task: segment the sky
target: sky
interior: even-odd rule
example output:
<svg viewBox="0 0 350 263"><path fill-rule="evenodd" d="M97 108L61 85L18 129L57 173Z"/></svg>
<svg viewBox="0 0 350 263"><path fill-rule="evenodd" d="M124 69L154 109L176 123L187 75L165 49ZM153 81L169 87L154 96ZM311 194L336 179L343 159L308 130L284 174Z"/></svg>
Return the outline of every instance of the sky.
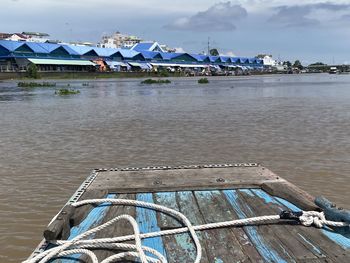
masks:
<svg viewBox="0 0 350 263"><path fill-rule="evenodd" d="M98 42L104 34L108 34L118 31L138 36L145 40L154 40L172 47L182 47L185 52L200 52L207 51L208 37L211 48L217 48L221 54L241 56L254 56L262 53L271 54L274 58L293 61L299 59L305 64L321 61L329 64L336 63L350 63L350 0L330 0L326 1L310 0L297 1L285 0L238 0L232 1L190 0L42 0L1 0L0 16L2 21L0 25L0 32L15 32L32 31L49 33L52 39L57 39L65 41L85 41Z"/></svg>

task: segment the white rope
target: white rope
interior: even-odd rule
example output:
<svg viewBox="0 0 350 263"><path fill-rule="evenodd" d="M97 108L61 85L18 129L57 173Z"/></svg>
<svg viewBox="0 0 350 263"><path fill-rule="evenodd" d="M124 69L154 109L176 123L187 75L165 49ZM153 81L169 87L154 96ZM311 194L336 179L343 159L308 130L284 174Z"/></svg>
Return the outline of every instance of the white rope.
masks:
<svg viewBox="0 0 350 263"><path fill-rule="evenodd" d="M342 222L331 221L327 220L323 212L311 211L303 211L302 216L299 217L300 223L305 226L311 226L313 225L319 228L321 228L327 225L327 226L340 227L349 226L349 224Z"/></svg>
<svg viewBox="0 0 350 263"><path fill-rule="evenodd" d="M91 259L93 263L99 263L96 256L90 249L104 248L126 250L126 252L122 252L104 259L101 263L106 263L115 262L127 258L141 259L141 263L165 263L167 262L163 255L154 249L141 245L141 239L189 232L196 247L197 254L194 263L199 263L202 256L202 248L198 237L196 231L233 226L240 226L277 221L281 219L280 215L273 215L248 218L193 226L189 220L181 213L175 210L159 205L135 200L119 199L93 199L76 202L71 205L77 207L89 204L93 204L110 203L114 205L121 205L142 207L151 209L171 215L182 221L185 227L155 232L145 233L141 234L137 223L135 219L129 215L121 215L116 217L101 225L87 231L77 236L71 240L58 240L55 242L58 246L43 252L31 259L25 261L22 263L37 263L35 262L45 263L54 258L75 254L85 254ZM82 240L121 220L127 220L131 225L135 234L118 237ZM349 226L349 224L342 222L327 221L323 212L309 211L303 211L299 219L300 223L305 226L309 226L313 225L321 229L325 225L338 227ZM119 243L126 241L134 240L136 244ZM146 256L145 252L151 253L154 257Z"/></svg>

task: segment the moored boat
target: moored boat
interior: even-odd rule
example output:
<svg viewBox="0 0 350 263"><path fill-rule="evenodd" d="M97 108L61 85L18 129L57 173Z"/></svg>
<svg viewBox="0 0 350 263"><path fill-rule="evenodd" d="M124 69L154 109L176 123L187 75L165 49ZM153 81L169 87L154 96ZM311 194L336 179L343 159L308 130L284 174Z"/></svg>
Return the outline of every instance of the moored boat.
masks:
<svg viewBox="0 0 350 263"><path fill-rule="evenodd" d="M337 67L331 67L329 71L329 74L339 74L340 71L339 71Z"/></svg>

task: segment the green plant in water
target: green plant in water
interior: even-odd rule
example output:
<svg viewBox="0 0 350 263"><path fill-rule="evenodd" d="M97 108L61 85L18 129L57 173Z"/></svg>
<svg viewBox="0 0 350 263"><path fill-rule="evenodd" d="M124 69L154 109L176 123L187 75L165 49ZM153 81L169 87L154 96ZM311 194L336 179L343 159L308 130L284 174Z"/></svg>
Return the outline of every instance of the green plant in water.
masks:
<svg viewBox="0 0 350 263"><path fill-rule="evenodd" d="M169 72L165 70L163 70L159 72L159 76L162 77L169 77Z"/></svg>
<svg viewBox="0 0 350 263"><path fill-rule="evenodd" d="M147 79L143 81L142 80L141 84L167 84L171 83L171 81L166 79L166 80L159 79L157 80L151 79Z"/></svg>
<svg viewBox="0 0 350 263"><path fill-rule="evenodd" d="M32 63L27 67L26 74L26 76L29 78L38 79L40 78L40 74L38 73L38 69L36 65Z"/></svg>
<svg viewBox="0 0 350 263"><path fill-rule="evenodd" d="M60 89L55 91L55 95L61 95L59 96L66 95L70 95L79 94L80 92L79 90L69 89Z"/></svg>
<svg viewBox="0 0 350 263"><path fill-rule="evenodd" d="M210 81L206 78L202 78L198 80L198 83L201 84L208 84L209 82Z"/></svg>
<svg viewBox="0 0 350 263"><path fill-rule="evenodd" d="M44 87L55 87L56 85L56 83L42 82L43 83L33 82L18 82L17 85L19 87L27 88Z"/></svg>

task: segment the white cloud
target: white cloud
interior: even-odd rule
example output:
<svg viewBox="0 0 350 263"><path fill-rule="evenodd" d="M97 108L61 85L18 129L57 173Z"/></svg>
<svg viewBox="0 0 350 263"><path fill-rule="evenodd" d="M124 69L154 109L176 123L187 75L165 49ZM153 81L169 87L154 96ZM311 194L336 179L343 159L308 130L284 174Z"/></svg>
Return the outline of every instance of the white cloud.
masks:
<svg viewBox="0 0 350 263"><path fill-rule="evenodd" d="M246 9L239 5L232 4L232 2L221 2L214 5L210 7L205 11L198 12L194 15L187 17L182 17L167 25L165 27L169 29L176 30L200 31L204 32L211 31L231 31L236 29L235 23L239 20L246 17L248 13L247 13Z"/></svg>

